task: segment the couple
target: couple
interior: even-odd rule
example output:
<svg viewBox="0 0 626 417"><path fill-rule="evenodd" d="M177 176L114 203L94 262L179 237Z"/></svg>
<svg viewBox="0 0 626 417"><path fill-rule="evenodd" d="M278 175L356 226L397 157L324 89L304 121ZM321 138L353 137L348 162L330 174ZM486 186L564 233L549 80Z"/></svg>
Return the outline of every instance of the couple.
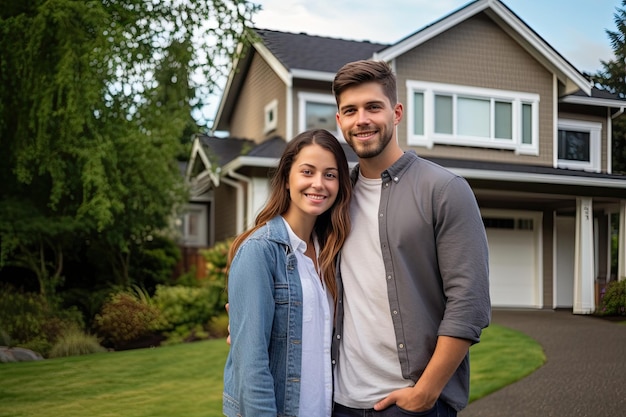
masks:
<svg viewBox="0 0 626 417"><path fill-rule="evenodd" d="M336 75L332 85L338 108L337 121L346 141L360 158L350 180L345 155L337 140L325 130L306 131L289 142L273 178L271 199L256 219L256 225L235 240L230 252L229 289L231 348L224 372L224 413L228 416L258 417L263 416L337 417L360 416L453 416L467 404L469 392L469 347L480 340L481 331L489 324L488 249L482 219L473 193L464 179L399 147L395 130L403 115L403 105L397 102L396 77L387 63L367 60L347 63Z"/></svg>

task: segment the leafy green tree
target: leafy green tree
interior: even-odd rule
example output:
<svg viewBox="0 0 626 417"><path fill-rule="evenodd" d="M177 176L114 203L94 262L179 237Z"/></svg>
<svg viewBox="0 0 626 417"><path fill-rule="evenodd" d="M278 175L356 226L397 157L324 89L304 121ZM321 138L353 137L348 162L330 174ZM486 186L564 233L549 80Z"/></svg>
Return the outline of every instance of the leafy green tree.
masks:
<svg viewBox="0 0 626 417"><path fill-rule="evenodd" d="M75 248L97 242L109 255L120 284L129 284L130 245L140 245L165 228L186 195L176 157L181 154L181 139L198 129L191 117L192 109L203 106L234 56L237 43L251 36L249 25L251 17L259 7L245 0L4 0L0 13L0 265L15 265L35 271L41 293L51 295L62 281L64 260Z"/></svg>
<svg viewBox="0 0 626 417"><path fill-rule="evenodd" d="M620 99L626 99L626 0L622 0L622 8L616 8L614 15L614 21L616 28L614 31L606 30L614 55L614 59L607 61L601 61L602 67L592 78L598 88L605 90L617 95ZM613 120L613 147L612 151L613 159L613 172L616 173L626 174L626 117L622 115Z"/></svg>

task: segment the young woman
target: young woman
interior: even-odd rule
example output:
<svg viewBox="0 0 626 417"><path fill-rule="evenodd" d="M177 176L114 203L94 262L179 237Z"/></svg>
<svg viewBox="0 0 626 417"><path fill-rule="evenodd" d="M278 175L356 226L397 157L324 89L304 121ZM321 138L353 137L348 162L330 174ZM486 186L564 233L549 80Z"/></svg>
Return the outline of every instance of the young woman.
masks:
<svg viewBox="0 0 626 417"><path fill-rule="evenodd" d="M288 143L271 182L271 194L268 202L256 219L255 226L235 239L230 250L228 283L231 341L231 346L224 373L223 413L227 416L261 417L272 416L330 417L332 405L332 377L330 351L336 291L335 264L338 253L349 231L349 204L351 189L347 160L340 144L332 134L324 130L310 130L300 134Z"/></svg>

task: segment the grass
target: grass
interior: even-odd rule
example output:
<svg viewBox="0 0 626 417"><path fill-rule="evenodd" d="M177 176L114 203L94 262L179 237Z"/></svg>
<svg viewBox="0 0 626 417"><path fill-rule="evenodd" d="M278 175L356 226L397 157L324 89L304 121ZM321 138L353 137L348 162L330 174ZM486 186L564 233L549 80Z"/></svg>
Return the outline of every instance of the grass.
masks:
<svg viewBox="0 0 626 417"><path fill-rule="evenodd" d="M82 417L87 416L110 417L221 417L222 373L228 347L223 338L207 341L163 347L53 359L43 361L0 364L0 417ZM545 361L541 347L529 337L501 326L491 325L483 334L483 341L471 348L471 400L475 400L508 384L530 373Z"/></svg>
<svg viewBox="0 0 626 417"><path fill-rule="evenodd" d="M470 402L483 397L528 375L545 363L546 358L542 348L535 340L520 332L496 324L492 324L484 330L480 342L470 348Z"/></svg>

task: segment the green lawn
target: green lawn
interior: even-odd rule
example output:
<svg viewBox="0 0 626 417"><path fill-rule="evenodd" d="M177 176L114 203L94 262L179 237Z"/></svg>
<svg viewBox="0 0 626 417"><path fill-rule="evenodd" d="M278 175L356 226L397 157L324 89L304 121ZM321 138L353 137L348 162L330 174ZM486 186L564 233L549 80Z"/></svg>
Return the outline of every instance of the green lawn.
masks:
<svg viewBox="0 0 626 417"><path fill-rule="evenodd" d="M228 347L223 339L172 346L21 363L0 364L0 417L83 417L87 416L108 417L221 417L222 371ZM528 374L541 365L545 359L541 347L523 334L493 324L483 334L483 341L471 349L472 383L471 399L476 399Z"/></svg>

